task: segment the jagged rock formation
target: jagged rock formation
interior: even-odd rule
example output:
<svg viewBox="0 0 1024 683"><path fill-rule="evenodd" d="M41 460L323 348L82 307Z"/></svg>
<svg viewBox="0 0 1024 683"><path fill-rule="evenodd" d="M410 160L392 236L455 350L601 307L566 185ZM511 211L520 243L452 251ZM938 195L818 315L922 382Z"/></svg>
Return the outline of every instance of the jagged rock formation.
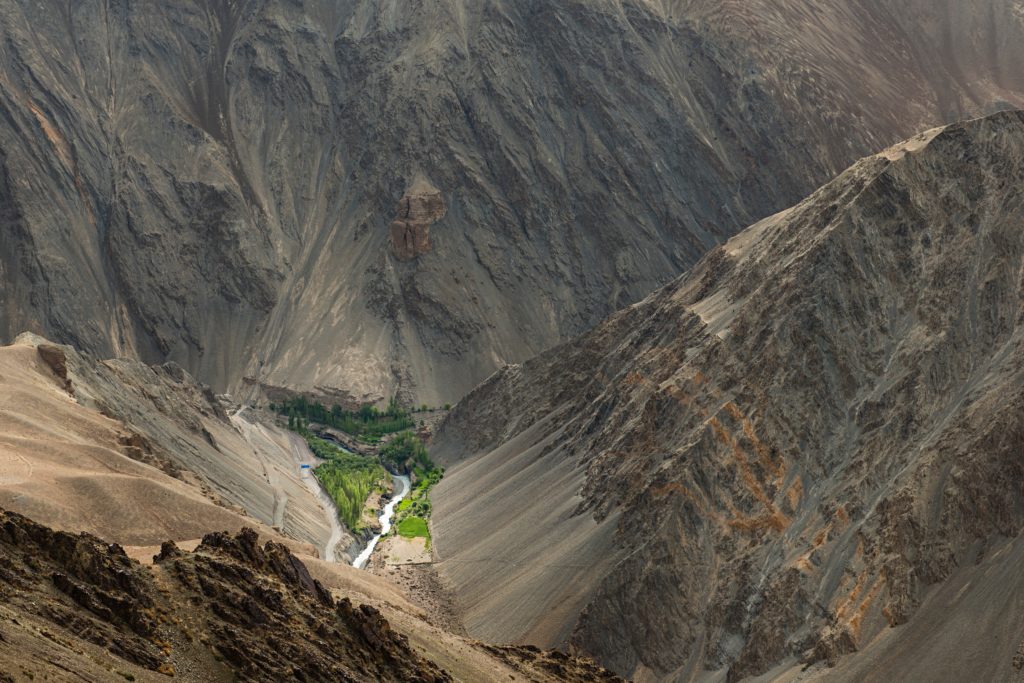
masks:
<svg viewBox="0 0 1024 683"><path fill-rule="evenodd" d="M166 543L153 572L130 560L119 546L106 544L94 537L55 532L12 513L0 511L0 587L5 635L0 641L0 658L6 671L42 674L53 668L51 652L70 653L87 643L98 647L107 657L78 657L79 673L94 676L93 680L113 680L119 674L126 678L141 670L170 675L181 672L193 680L277 681L294 678L313 681L342 680L420 681L431 683L452 680L448 674L413 651L406 638L395 632L375 608L335 599L284 546L270 542L260 548L255 531L247 528L234 538L221 533L208 535L194 553L184 553ZM109 668L100 679L94 672L105 664ZM40 650L50 657L35 658Z"/></svg>
<svg viewBox="0 0 1024 683"><path fill-rule="evenodd" d="M424 180L420 180L406 191L399 203L397 217L391 224L390 229L392 253L399 261L408 261L431 251L430 226L445 216L446 209L441 192Z"/></svg>
<svg viewBox="0 0 1024 683"><path fill-rule="evenodd" d="M504 362L524 359L649 293L747 223L791 204L859 156L934 124L1023 102L1020 64L1024 59L1024 31L1017 0L856 0L745 2L710 0L570 0L566 2L434 0L399 3L371 0L217 0L128 3L4 0L0 6L0 230L0 337L5 342L27 329L104 357L133 355L153 364L173 360L219 391L274 387L339 389L357 400L402 394L435 405L458 397ZM427 246L425 225L392 239L394 207L417 173L427 176L443 194L448 213Z"/></svg>
<svg viewBox="0 0 1024 683"><path fill-rule="evenodd" d="M248 528L233 536L222 532L208 533L193 553L180 550L173 542L164 543L150 568L130 559L119 545L106 543L93 536L54 531L17 514L0 510L0 680L77 680L204 681L413 681L435 683L454 679L421 651L445 652L440 641L414 647L375 606L335 597L286 546L271 541L260 546L256 532ZM473 644L477 659L491 664L492 680L514 680L517 673L532 681L616 682L622 680L584 659L527 648L502 648Z"/></svg>
<svg viewBox="0 0 1024 683"><path fill-rule="evenodd" d="M622 674L648 680L738 680L760 675L794 681L794 667L810 667L800 676L841 680L1020 680L1019 662L1024 499L1024 112L1008 112L930 131L858 163L797 206L757 223L710 254L684 276L572 342L496 374L460 403L435 438L434 451L448 462L446 477L434 492L434 545L461 603L469 633L491 639L524 638L542 645L566 641ZM470 526L487 528L494 541L469 534Z"/></svg>

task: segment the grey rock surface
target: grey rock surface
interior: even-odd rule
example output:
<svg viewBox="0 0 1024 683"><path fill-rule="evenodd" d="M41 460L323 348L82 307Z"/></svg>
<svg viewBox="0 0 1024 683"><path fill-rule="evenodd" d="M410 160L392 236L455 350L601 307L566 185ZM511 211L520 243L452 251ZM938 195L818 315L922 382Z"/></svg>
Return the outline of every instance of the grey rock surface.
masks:
<svg viewBox="0 0 1024 683"><path fill-rule="evenodd" d="M67 346L54 346L30 335L22 335L20 342L34 345L76 402L121 424L120 450L131 459L152 466L202 492L207 498L232 511L246 515L291 538L311 545L322 558L327 555L335 509L324 504L319 494L319 487L303 478L299 467L301 463L314 464L318 462L301 438L275 425L271 417L258 411L228 406L207 386L199 383L174 362L154 367L131 359L98 360ZM355 541L349 533L343 533L340 543L343 547Z"/></svg>
<svg viewBox="0 0 1024 683"><path fill-rule="evenodd" d="M265 386L343 391L356 401L392 395L435 405L458 398L503 363L520 361L589 327L669 280L740 228L798 200L855 159L934 124L1021 103L1024 32L1018 3L906 0L735 2L703 0L430 0L174 1L151 3L4 0L0 5L0 222L0 338L30 330L102 356L134 356L151 363L173 360L216 388L252 398ZM430 250L408 259L390 247L398 202L420 176L436 186L446 210L429 229Z"/></svg>

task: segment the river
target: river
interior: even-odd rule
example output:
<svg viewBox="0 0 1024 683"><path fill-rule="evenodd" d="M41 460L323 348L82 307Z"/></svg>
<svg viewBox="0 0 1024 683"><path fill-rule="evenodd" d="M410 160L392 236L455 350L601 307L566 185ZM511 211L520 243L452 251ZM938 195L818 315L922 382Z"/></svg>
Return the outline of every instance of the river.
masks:
<svg viewBox="0 0 1024 683"><path fill-rule="evenodd" d="M384 507L379 517L379 521L381 525L381 532L373 537L369 542L366 547L353 562L353 566L360 569L364 568L380 539L390 531L395 508L402 499L409 493L411 485L408 475L392 475L394 486L394 492L391 499Z"/></svg>

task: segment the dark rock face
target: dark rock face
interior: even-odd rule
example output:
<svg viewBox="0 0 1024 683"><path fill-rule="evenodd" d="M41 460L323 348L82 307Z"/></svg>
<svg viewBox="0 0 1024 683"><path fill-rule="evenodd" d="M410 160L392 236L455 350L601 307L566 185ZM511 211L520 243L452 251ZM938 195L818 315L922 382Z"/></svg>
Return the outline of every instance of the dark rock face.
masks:
<svg viewBox="0 0 1024 683"><path fill-rule="evenodd" d="M0 597L5 605L12 605L47 620L78 632L85 640L108 649L117 656L149 669L157 670L164 661L160 648L153 642L158 626L153 609L158 597L147 572L127 557L119 546L104 544L97 539L85 535L79 536L54 531L36 524L15 513L0 512Z"/></svg>
<svg viewBox="0 0 1024 683"><path fill-rule="evenodd" d="M424 183L412 187L402 198L399 203L397 218L391 223L390 230L392 252L399 261L408 261L431 251L430 226L445 216L446 209L441 192L428 184Z"/></svg>
<svg viewBox="0 0 1024 683"><path fill-rule="evenodd" d="M247 528L234 538L223 533L209 534L195 553L183 553L170 543L164 544L154 573L128 558L119 546L104 544L94 537L53 531L16 514L0 511L0 599L4 608L23 618L38 618L48 625L51 641L65 643L78 637L105 649L114 656L155 672L173 674L176 670L220 666L235 680L256 681L304 680L313 681L346 680L412 681L435 683L452 680L443 670L421 658L373 607L355 606L345 599L336 604L328 592L310 577L304 565L282 545L270 543L260 548L255 532ZM0 656L7 666L19 660L6 650Z"/></svg>
<svg viewBox="0 0 1024 683"><path fill-rule="evenodd" d="M48 344L40 344L37 348L37 352L43 361L63 383L66 391L73 394L72 383L68 376L68 370L66 354L60 347Z"/></svg>
<svg viewBox="0 0 1024 683"><path fill-rule="evenodd" d="M516 667L529 667L536 671L540 671L558 681L606 681L610 683L624 683L622 678L593 663L589 660L570 656L557 650L545 651L533 646L515 646L507 645L501 646L485 645L484 649L503 662Z"/></svg>
<svg viewBox="0 0 1024 683"><path fill-rule="evenodd" d="M222 533L207 534L195 554L186 559L171 559L169 569L186 589L211 601L211 612L205 623L211 635L211 644L243 679L273 681L301 675L310 680L414 680L426 683L452 680L446 673L415 655L405 637L393 631L387 621L374 608L364 605L355 608L347 598L336 604L328 591L310 576L307 568L282 545L271 542L260 548L256 532L246 528L235 537Z"/></svg>
<svg viewBox="0 0 1024 683"><path fill-rule="evenodd" d="M790 210L761 221L711 253L684 277L606 321L582 338L497 374L458 405L435 437L434 451L450 467L434 495L436 528L460 528L473 505L444 503L446 482L484 468L453 466L464 458L510 457L537 444L536 473L569 460L584 475L576 515L618 520L611 567L599 581L579 585L589 602L572 620L571 643L621 674L688 679L692 672L716 671L734 681L765 673L791 656L808 666L838 665L836 679L857 681L874 648L897 642L917 653L933 631L958 634L960 646L978 657L890 655L872 674L884 681L884 667L917 667L910 678L1015 680L1010 669L1018 642L998 635L1020 621L958 621L957 609L916 619L929 594L959 576L965 591L976 583L989 613L1002 607L1020 579L993 569L1017 549L1024 526L1024 294L1024 112L1008 112L931 131L859 163ZM459 586L461 550L438 533L435 542ZM497 489L487 502L513 499L512 492Z"/></svg>
<svg viewBox="0 0 1024 683"><path fill-rule="evenodd" d="M148 362L176 361L219 391L261 385L297 388L334 387L362 400L401 391L433 405L458 397L506 361L518 361L588 327L670 279L740 227L792 203L859 156L934 123L1020 103L1024 36L1015 2L895 1L571 0L567 2L431 0L386 7L375 0L119 3L4 0L0 7L4 76L0 105L0 211L4 240L0 256L0 338L29 329L104 357L135 355ZM435 230L394 212L416 169L443 191L446 214ZM419 204L431 216L441 211L433 198ZM417 212L411 196L402 211Z"/></svg>

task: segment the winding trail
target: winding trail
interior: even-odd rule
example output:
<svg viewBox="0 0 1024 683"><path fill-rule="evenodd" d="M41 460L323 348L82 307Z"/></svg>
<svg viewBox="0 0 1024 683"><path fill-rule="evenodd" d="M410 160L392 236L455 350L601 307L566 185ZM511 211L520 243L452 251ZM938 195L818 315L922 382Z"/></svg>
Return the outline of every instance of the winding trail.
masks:
<svg viewBox="0 0 1024 683"><path fill-rule="evenodd" d="M309 487L315 490L320 500L323 505L329 519L331 527L331 535L325 545L323 555L326 562L338 562L336 549L344 534L344 530L338 518L338 512L334 502L311 474L306 480Z"/></svg>
<svg viewBox="0 0 1024 683"><path fill-rule="evenodd" d="M381 532L373 537L362 552L355 559L352 564L356 568L360 569L364 568L380 539L390 531L395 507L409 492L411 487L410 478L406 475L392 475L395 491L391 499L384 507L379 517Z"/></svg>
<svg viewBox="0 0 1024 683"><path fill-rule="evenodd" d="M324 560L328 562L338 562L336 547L346 532L338 517L338 510L333 500L320 484L318 479L310 471L304 475L300 474L302 480L308 489L317 496L324 509L331 530L331 534L323 549L322 555ZM288 433L289 441L297 467L304 463L313 465L320 461L309 451L301 436L293 433Z"/></svg>

